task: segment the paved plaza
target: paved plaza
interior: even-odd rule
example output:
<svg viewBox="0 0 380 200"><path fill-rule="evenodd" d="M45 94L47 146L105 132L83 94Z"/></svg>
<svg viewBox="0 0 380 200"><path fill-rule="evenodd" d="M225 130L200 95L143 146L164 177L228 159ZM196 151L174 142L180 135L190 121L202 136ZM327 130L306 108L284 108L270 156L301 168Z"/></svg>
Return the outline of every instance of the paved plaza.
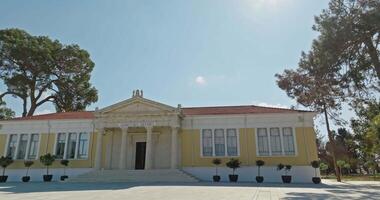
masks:
<svg viewBox="0 0 380 200"><path fill-rule="evenodd" d="M307 184L269 184L239 183L235 184L227 183L200 183L168 185L163 183L151 184L103 183L62 183L58 182L48 183L6 183L0 184L0 199L9 200L20 200L24 199L43 200L71 200L75 199L86 200L104 199L111 200L116 199L139 200L224 200L243 200L266 199L365 199L380 199L380 182L352 182L338 183L331 181L325 181L322 185Z"/></svg>

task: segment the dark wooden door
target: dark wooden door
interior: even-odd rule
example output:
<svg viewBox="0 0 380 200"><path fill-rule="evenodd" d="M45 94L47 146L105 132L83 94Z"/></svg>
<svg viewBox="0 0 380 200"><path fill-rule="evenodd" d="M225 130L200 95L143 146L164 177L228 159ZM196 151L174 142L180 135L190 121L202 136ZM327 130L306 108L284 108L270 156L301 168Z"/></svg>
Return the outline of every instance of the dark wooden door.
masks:
<svg viewBox="0 0 380 200"><path fill-rule="evenodd" d="M146 146L146 142L136 142L136 146L135 165L135 169L138 170L140 169L141 170L145 168L145 162Z"/></svg>

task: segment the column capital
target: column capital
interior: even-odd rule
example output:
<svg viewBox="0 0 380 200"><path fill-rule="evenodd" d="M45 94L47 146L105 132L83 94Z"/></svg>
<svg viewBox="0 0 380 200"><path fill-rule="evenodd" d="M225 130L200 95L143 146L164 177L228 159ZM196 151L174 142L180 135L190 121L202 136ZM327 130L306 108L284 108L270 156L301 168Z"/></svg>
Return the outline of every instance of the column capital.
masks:
<svg viewBox="0 0 380 200"><path fill-rule="evenodd" d="M152 132L153 126L145 126L145 127L147 131L148 132Z"/></svg>

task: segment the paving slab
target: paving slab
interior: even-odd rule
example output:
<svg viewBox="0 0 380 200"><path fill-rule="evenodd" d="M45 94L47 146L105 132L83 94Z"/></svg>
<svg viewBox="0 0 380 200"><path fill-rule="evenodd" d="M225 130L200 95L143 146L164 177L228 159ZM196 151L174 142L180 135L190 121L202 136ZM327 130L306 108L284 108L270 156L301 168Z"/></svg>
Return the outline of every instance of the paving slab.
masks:
<svg viewBox="0 0 380 200"><path fill-rule="evenodd" d="M112 200L120 199L135 200L229 200L286 199L380 199L380 182L363 181L338 183L333 181L326 180L323 184L318 185L310 184L290 184L268 183L261 184L251 183L210 183L206 182L196 183L177 183L173 184L157 183L141 184L117 183L64 183L60 182L44 183L40 182L20 183L0 183L0 200L21 200L25 199L42 200L76 200L74 199L87 200L103 199Z"/></svg>

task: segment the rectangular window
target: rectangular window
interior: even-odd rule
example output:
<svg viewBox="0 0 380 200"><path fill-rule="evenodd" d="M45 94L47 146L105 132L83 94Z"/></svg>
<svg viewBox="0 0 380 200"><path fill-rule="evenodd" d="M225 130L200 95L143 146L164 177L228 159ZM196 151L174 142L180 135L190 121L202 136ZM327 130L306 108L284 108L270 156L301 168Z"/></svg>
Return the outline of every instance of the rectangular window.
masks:
<svg viewBox="0 0 380 200"><path fill-rule="evenodd" d="M268 140L267 129L265 128L258 128L257 131L258 132L257 134L258 152L260 156L265 156L269 155L269 149Z"/></svg>
<svg viewBox="0 0 380 200"><path fill-rule="evenodd" d="M29 151L28 155L28 159L36 159L37 155L38 146L39 136L38 134L32 134L30 140Z"/></svg>
<svg viewBox="0 0 380 200"><path fill-rule="evenodd" d="M203 156L213 156L213 147L212 134L212 130L210 129L203 129L202 132L202 150Z"/></svg>
<svg viewBox="0 0 380 200"><path fill-rule="evenodd" d="M215 156L224 156L225 154L225 144L224 129L215 129L214 134L215 151Z"/></svg>
<svg viewBox="0 0 380 200"><path fill-rule="evenodd" d="M237 156L238 154L237 136L237 132L236 129L227 129L227 152L228 156Z"/></svg>
<svg viewBox="0 0 380 200"><path fill-rule="evenodd" d="M272 155L282 155L282 147L281 142L280 129L278 128L270 128L270 137L271 151Z"/></svg>
<svg viewBox="0 0 380 200"><path fill-rule="evenodd" d="M9 137L8 145L7 150L7 157L10 157L14 159L16 151L16 148L18 136L17 134L11 134Z"/></svg>
<svg viewBox="0 0 380 200"><path fill-rule="evenodd" d="M295 149L294 142L293 129L290 127L287 127L283 128L283 139L284 151L285 155L295 155Z"/></svg>
<svg viewBox="0 0 380 200"><path fill-rule="evenodd" d="M75 157L76 148L77 138L77 134L75 133L69 133L68 144L66 157L68 158L66 159L74 159Z"/></svg>
<svg viewBox="0 0 380 200"><path fill-rule="evenodd" d="M62 159L64 158L64 154L66 142L66 133L59 133L57 139L56 152L55 156L56 154L57 159Z"/></svg>
<svg viewBox="0 0 380 200"><path fill-rule="evenodd" d="M28 135L26 134L22 134L21 133L20 138L18 145L17 159L25 159L27 147L28 141Z"/></svg>
<svg viewBox="0 0 380 200"><path fill-rule="evenodd" d="M87 158L88 156L88 143L89 145L88 141L89 141L88 137L88 133L80 133L79 138L78 154L78 158L81 159Z"/></svg>

